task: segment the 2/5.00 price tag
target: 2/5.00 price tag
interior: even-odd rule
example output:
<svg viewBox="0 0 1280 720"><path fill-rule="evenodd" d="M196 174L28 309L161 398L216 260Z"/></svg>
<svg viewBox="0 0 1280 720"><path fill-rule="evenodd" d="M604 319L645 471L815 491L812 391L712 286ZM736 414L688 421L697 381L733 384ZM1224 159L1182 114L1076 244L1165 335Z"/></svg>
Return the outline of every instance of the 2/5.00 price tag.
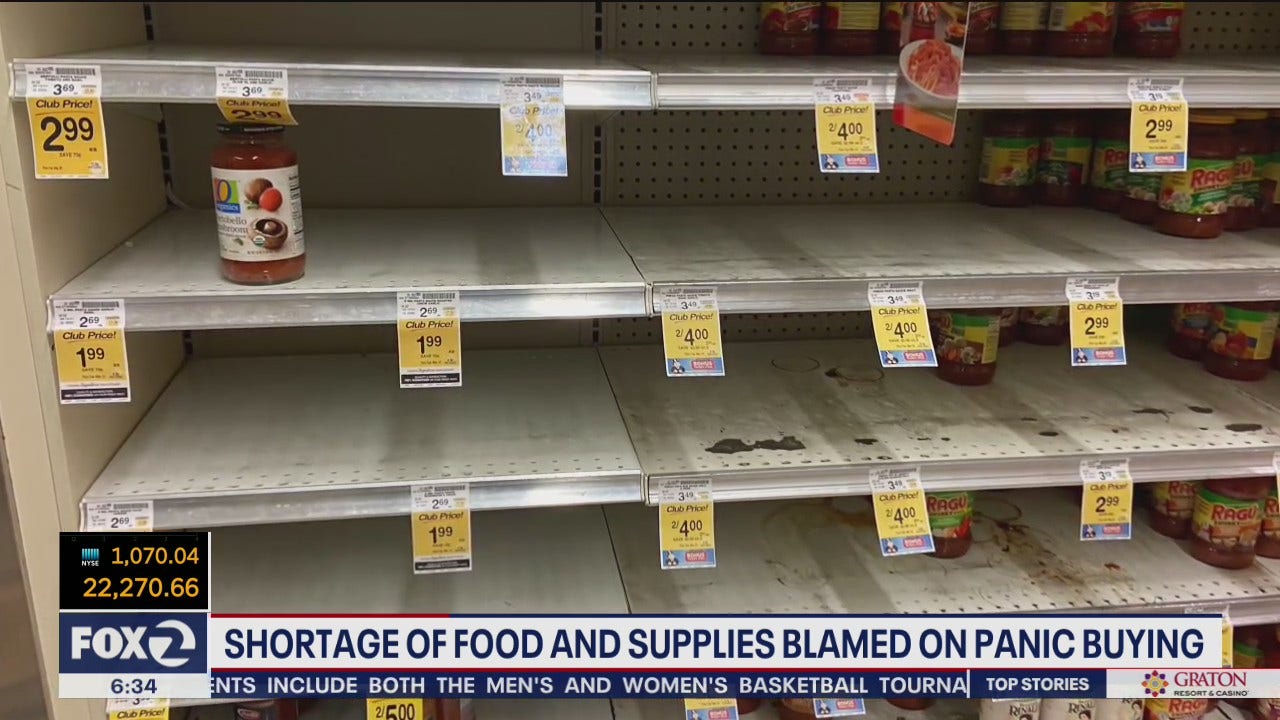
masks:
<svg viewBox="0 0 1280 720"><path fill-rule="evenodd" d="M434 720L432 716L425 713L424 703L423 699L403 699L371 698L366 700L366 720Z"/></svg>

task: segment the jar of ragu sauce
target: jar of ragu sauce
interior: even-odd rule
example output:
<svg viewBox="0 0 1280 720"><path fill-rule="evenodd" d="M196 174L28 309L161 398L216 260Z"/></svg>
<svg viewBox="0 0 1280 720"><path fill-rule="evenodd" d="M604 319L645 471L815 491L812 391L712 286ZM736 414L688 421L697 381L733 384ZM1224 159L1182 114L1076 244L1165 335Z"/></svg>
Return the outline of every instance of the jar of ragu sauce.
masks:
<svg viewBox="0 0 1280 720"><path fill-rule="evenodd" d="M825 2L823 6L821 41L822 52L826 54L850 56L874 54L878 51L880 19L880 7L878 3L866 2Z"/></svg>
<svg viewBox="0 0 1280 720"><path fill-rule="evenodd" d="M989 384L995 376L999 335L1000 310L996 308L968 309L935 311L930 313L933 327L933 337L936 349L939 378L954 384L971 386Z"/></svg>
<svg viewBox="0 0 1280 720"><path fill-rule="evenodd" d="M1170 333L1166 344L1172 354L1183 359L1202 361L1210 330L1213 325L1214 303L1182 303L1173 306Z"/></svg>
<svg viewBox="0 0 1280 720"><path fill-rule="evenodd" d="M1265 227L1280 227L1280 110L1271 110L1268 115L1268 130L1271 142L1271 149L1262 169L1261 200L1261 224Z"/></svg>
<svg viewBox="0 0 1280 720"><path fill-rule="evenodd" d="M901 37L902 25L905 15L905 2L882 2L879 36L879 53L897 55L901 48Z"/></svg>
<svg viewBox="0 0 1280 720"><path fill-rule="evenodd" d="M1174 482L1153 483L1151 487L1151 498L1152 512L1150 516L1150 525L1157 532L1170 538L1181 539L1189 538L1197 488L1196 483Z"/></svg>
<svg viewBox="0 0 1280 720"><path fill-rule="evenodd" d="M1120 205L1120 215L1123 219L1140 224L1149 225L1153 223L1158 209L1159 196L1163 180L1161 173L1139 173L1127 172L1125 183L1126 189Z"/></svg>
<svg viewBox="0 0 1280 720"><path fill-rule="evenodd" d="M1163 698L1159 699L1146 699L1144 706L1143 720L1199 720L1210 710L1210 701L1206 699Z"/></svg>
<svg viewBox="0 0 1280 720"><path fill-rule="evenodd" d="M1002 308L1000 318L1000 331L999 346L1004 347L1015 342L1017 338L1017 329L1019 314L1018 308Z"/></svg>
<svg viewBox="0 0 1280 720"><path fill-rule="evenodd" d="M1280 499L1277 494L1277 487L1273 484L1270 488L1264 507L1262 530L1256 545L1256 553L1261 556L1280 560Z"/></svg>
<svg viewBox="0 0 1280 720"><path fill-rule="evenodd" d="M1129 117L1126 111L1106 111L1098 119L1090 165L1090 178L1089 189L1090 203L1095 209L1118 213L1127 190Z"/></svg>
<svg viewBox="0 0 1280 720"><path fill-rule="evenodd" d="M964 51L964 55L984 55L996 52L999 26L999 18L1002 3L996 2L969 2L968 7L968 13ZM1009 2L1002 5L1008 6Z"/></svg>
<svg viewBox="0 0 1280 720"><path fill-rule="evenodd" d="M1269 360L1273 350L1278 320L1277 303L1267 301L1216 303L1213 308L1212 326L1208 334L1207 350L1203 356L1204 367L1209 373L1228 379L1246 381L1263 380L1270 368Z"/></svg>
<svg viewBox="0 0 1280 720"><path fill-rule="evenodd" d="M1045 45L1050 2L1004 2L1000 11L999 25L998 50L1001 54L1012 55L1040 55L1043 51Z"/></svg>
<svg viewBox="0 0 1280 720"><path fill-rule="evenodd" d="M1181 27L1186 2L1121 2L1117 43L1118 50L1124 54L1148 58L1160 58L1173 57L1179 52L1181 43Z"/></svg>
<svg viewBox="0 0 1280 720"><path fill-rule="evenodd" d="M1191 554L1197 559L1207 564L1228 569L1239 569L1251 566L1254 562L1256 542L1261 530L1263 504L1270 488L1276 483L1274 476L1213 480L1204 481L1198 491L1193 512Z"/></svg>
<svg viewBox="0 0 1280 720"><path fill-rule="evenodd" d="M984 133L979 174L978 202L985 205L1003 207L1026 206L1034 200L1040 141L1040 135L1035 114L1021 111L987 112L984 118Z"/></svg>
<svg viewBox="0 0 1280 720"><path fill-rule="evenodd" d="M926 493L926 503L931 531L934 541L935 549L933 556L942 559L960 558L969 551L972 543L971 525L972 521L972 503L971 494L967 492L952 492L950 493Z"/></svg>
<svg viewBox="0 0 1280 720"><path fill-rule="evenodd" d="M772 55L812 55L817 51L821 6L821 2L762 2L759 7L761 12L759 45L761 53Z"/></svg>
<svg viewBox="0 0 1280 720"><path fill-rule="evenodd" d="M1103 57L1111 54L1115 26L1116 2L1051 2L1049 15L1046 54L1053 56L1086 57Z"/></svg>
<svg viewBox="0 0 1280 720"><path fill-rule="evenodd" d="M1231 115L1200 112L1189 114L1188 166L1186 171L1163 173L1159 203L1154 222L1155 230L1166 234L1197 239L1210 239L1220 236L1225 226L1229 192L1233 181L1237 144L1233 134L1235 119Z"/></svg>
<svg viewBox="0 0 1280 720"><path fill-rule="evenodd" d="M1086 179L1089 175L1089 163L1092 152L1092 133L1090 124L1082 113L1054 111L1044 123L1044 135L1041 140L1037 176L1038 198L1044 205L1071 206L1082 204Z"/></svg>
<svg viewBox="0 0 1280 720"><path fill-rule="evenodd" d="M1241 109L1231 112L1236 121L1234 131L1237 147L1232 184L1229 193L1225 229L1232 231L1250 230L1260 226L1262 213L1261 198L1262 171L1268 160L1271 149L1270 135L1267 126L1268 113L1264 110Z"/></svg>
<svg viewBox="0 0 1280 720"><path fill-rule="evenodd" d="M1060 345L1066 342L1069 336L1068 315L1068 306L1034 306L1021 309L1019 321L1019 339L1032 344L1045 346Z"/></svg>
<svg viewBox="0 0 1280 720"><path fill-rule="evenodd" d="M222 275L231 282L253 285L264 285L288 282L302 277L305 270L305 252L297 154L285 144L283 126L220 123L218 128L223 140L214 150L211 159L215 212L220 249Z"/></svg>

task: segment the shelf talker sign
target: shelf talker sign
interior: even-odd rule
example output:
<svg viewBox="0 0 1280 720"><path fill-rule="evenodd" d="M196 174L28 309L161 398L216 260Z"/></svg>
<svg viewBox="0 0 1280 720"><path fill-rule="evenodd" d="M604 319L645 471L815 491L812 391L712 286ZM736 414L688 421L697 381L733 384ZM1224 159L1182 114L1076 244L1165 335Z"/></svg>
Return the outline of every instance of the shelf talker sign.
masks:
<svg viewBox="0 0 1280 720"><path fill-rule="evenodd" d="M504 176L549 177L568 177L566 123L563 82L561 77L521 77L506 77L501 82L500 125L502 156L502 171Z"/></svg>
<svg viewBox="0 0 1280 720"><path fill-rule="evenodd" d="M1130 475L1128 459L1081 461L1079 471L1084 487L1081 521L1081 541L1128 540L1132 537L1133 482Z"/></svg>
<svg viewBox="0 0 1280 720"><path fill-rule="evenodd" d="M887 557L909 554L931 553L936 551L928 516L927 505L918 467L905 468L879 468L871 470L869 480L881 553Z"/></svg>
<svg viewBox="0 0 1280 720"><path fill-rule="evenodd" d="M1069 278L1066 285L1066 296L1068 300L1071 344L1071 364L1076 367L1093 366L1125 365L1127 361L1125 345L1123 319L1123 304L1118 289L1119 280L1115 277L1098 278Z"/></svg>
<svg viewBox="0 0 1280 720"><path fill-rule="evenodd" d="M27 82L26 96L34 153L34 170L36 179L109 179L109 168L105 129L101 104L102 82L100 67L96 65L26 64L25 71Z"/></svg>
<svg viewBox="0 0 1280 720"><path fill-rule="evenodd" d="M1189 117L1187 104L1183 95L1183 78L1129 78L1128 93L1131 103L1129 171L1135 173L1151 173L1185 171L1188 166L1188 139Z"/></svg>
<svg viewBox="0 0 1280 720"><path fill-rule="evenodd" d="M879 173L878 159L875 106L870 97L870 78L856 78L852 79L819 79L814 81L815 119L819 168L822 173Z"/></svg>
<svg viewBox="0 0 1280 720"><path fill-rule="evenodd" d="M366 720L433 720L433 716L424 713L424 703L422 699L403 699L371 698L366 700Z"/></svg>
<svg viewBox="0 0 1280 720"><path fill-rule="evenodd" d="M289 107L289 84L287 70L283 68L257 67L233 67L219 66L215 68L216 78L216 102L225 119L230 123L241 124L262 124L286 126L294 126L298 124Z"/></svg>
<svg viewBox="0 0 1280 720"><path fill-rule="evenodd" d="M937 361L920 282L873 282L868 284L868 295L874 333L882 367L937 367Z"/></svg>
<svg viewBox="0 0 1280 720"><path fill-rule="evenodd" d="M739 716L735 698L720 698L698 699L688 698L684 700L685 720L739 720Z"/></svg>
<svg viewBox="0 0 1280 720"><path fill-rule="evenodd" d="M168 699L148 698L113 698L107 700L107 720L168 720L170 713L170 703Z"/></svg>
<svg viewBox="0 0 1280 720"><path fill-rule="evenodd" d="M123 301L117 299L101 300L55 300L51 302L53 338L58 378L60 403L67 404L130 402L131 397L128 362L125 339L125 311Z"/></svg>
<svg viewBox="0 0 1280 720"><path fill-rule="evenodd" d="M661 319L666 370L667 377L706 376L723 376L725 371L716 288L655 288L655 300Z"/></svg>
<svg viewBox="0 0 1280 720"><path fill-rule="evenodd" d="M711 478L684 478L680 479L655 479L659 507L660 539L660 564L663 569L678 569L715 567L717 560L715 544L713 487Z"/></svg>
<svg viewBox="0 0 1280 720"><path fill-rule="evenodd" d="M460 312L458 291L436 292L397 292L397 330L400 388L443 387L461 387L462 360L460 342Z"/></svg>
<svg viewBox="0 0 1280 720"><path fill-rule="evenodd" d="M421 483L411 486L413 564L415 574L470 571L472 567L471 514L468 483L436 484Z"/></svg>

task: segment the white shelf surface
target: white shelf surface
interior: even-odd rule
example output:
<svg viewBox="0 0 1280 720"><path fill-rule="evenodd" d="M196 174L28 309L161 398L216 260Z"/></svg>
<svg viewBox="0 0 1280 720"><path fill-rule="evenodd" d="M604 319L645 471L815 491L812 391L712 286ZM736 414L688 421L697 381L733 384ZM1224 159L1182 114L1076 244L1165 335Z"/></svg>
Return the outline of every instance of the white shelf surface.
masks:
<svg viewBox="0 0 1280 720"><path fill-rule="evenodd" d="M609 227L594 208L480 208L429 210L306 210L305 234L307 254L306 276L294 282L272 286L242 286L224 280L220 274L215 222L211 211L169 211L54 294L52 298L123 298L129 330L211 329L395 322L397 290L460 290L463 320L511 320L646 315L646 285Z"/></svg>
<svg viewBox="0 0 1280 720"><path fill-rule="evenodd" d="M1170 237L1103 212L1085 208L991 208L969 203L901 205L605 208L605 216L648 282L655 287L717 286L720 310L731 313L847 311L868 309L868 281L921 280L929 307L1028 306L1065 303L1065 281L1072 275L1119 275L1121 296L1130 304L1280 298L1280 231L1270 229L1228 234L1211 242Z"/></svg>
<svg viewBox="0 0 1280 720"><path fill-rule="evenodd" d="M1172 60L1143 60L1120 58L1087 59L1000 57L968 57L965 63L958 102L961 108L1128 108L1127 84L1130 77L1183 77L1187 102L1199 107L1230 106L1270 107L1280 105L1280 69L1267 59L1227 58L1188 58ZM858 58L761 56L753 53L681 58L627 55L623 58L654 73L654 102L657 109L804 109L813 107L813 80L820 78L871 78L871 98L881 108L892 107L898 58L885 56Z"/></svg>
<svg viewBox="0 0 1280 720"><path fill-rule="evenodd" d="M478 510L638 501L642 498L640 469L594 349L502 350L464 353L464 388L400 390L395 358L391 355L278 357L193 360L174 379L81 501L153 501L156 529L203 527L409 514L411 482L470 482L472 507Z"/></svg>
<svg viewBox="0 0 1280 720"><path fill-rule="evenodd" d="M1143 512L1135 519L1134 540L1093 543L1079 542L1079 500L1073 489L1057 488L977 494L971 551L960 559L942 560L927 556L881 557L870 500L863 497L824 500L735 503L716 507L717 568L674 572L659 567L657 510L632 504L605 509L632 613L667 613L939 613L1176 612L1228 605L1235 624L1252 625L1280 621L1280 561L1261 560L1248 570L1225 570L1202 564L1189 555L1186 542L1170 540L1149 529Z"/></svg>
<svg viewBox="0 0 1280 720"><path fill-rule="evenodd" d="M1001 349L995 382L985 387L959 387L940 380L932 369L881 369L873 342L866 340L729 343L725 350L726 377L671 379L664 377L661 348L646 346L602 348L605 367L647 479L698 476L713 478L715 499L725 501L867 494L869 471L877 467L918 465L926 488L939 491L1077 485L1081 459L1127 457L1136 482L1272 475L1272 454L1280 448L1280 377L1257 383L1237 383L1210 376L1196 363L1172 357L1161 347L1129 337L1130 366L1113 368L1070 368L1068 347L1039 347L1020 343ZM760 449L753 444L789 437L803 444L803 449Z"/></svg>
<svg viewBox="0 0 1280 720"><path fill-rule="evenodd" d="M200 46L149 44L34 58L16 58L11 63L11 97L25 99L27 90L26 65L56 63L100 65L103 79L102 98L108 102L215 103L215 75L217 66L284 69L288 72L290 105L420 106L437 107L499 107L501 96L501 79L506 76L555 76L563 78L565 106L574 109L646 109L652 107L650 72L597 54L513 53L458 53L285 46Z"/></svg>

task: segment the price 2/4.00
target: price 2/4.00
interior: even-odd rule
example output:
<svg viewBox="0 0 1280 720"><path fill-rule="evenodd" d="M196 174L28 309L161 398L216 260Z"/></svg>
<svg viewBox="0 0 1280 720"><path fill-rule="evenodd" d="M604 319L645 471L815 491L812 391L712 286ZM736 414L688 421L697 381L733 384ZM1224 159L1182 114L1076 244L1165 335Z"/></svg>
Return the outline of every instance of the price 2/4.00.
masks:
<svg viewBox="0 0 1280 720"><path fill-rule="evenodd" d="M833 133L838 137L846 141L851 137L855 137L863 135L864 131L864 126L862 122L832 122L828 124L828 132Z"/></svg>
<svg viewBox="0 0 1280 720"><path fill-rule="evenodd" d="M703 531L704 525L703 520L693 519L687 519L683 520L672 520L669 528L687 538L691 533L699 533Z"/></svg>
<svg viewBox="0 0 1280 720"><path fill-rule="evenodd" d="M682 332L677 329L676 334L678 339L692 346L696 342L701 341L705 341L709 339L709 330L706 328L688 328Z"/></svg>

